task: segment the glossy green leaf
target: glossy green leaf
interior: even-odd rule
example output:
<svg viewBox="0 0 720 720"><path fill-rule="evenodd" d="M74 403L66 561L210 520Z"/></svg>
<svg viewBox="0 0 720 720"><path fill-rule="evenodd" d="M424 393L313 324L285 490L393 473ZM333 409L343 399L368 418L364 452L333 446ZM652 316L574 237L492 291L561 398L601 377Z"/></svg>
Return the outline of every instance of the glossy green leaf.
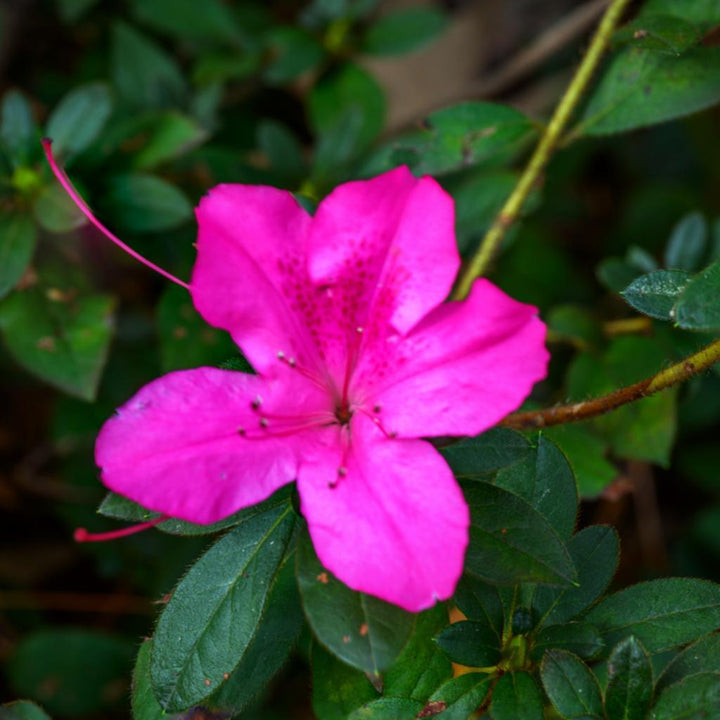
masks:
<svg viewBox="0 0 720 720"><path fill-rule="evenodd" d="M658 692L671 685L691 675L709 672L720 673L720 635L712 634L701 638L687 647L681 652L666 666L658 680L657 687Z"/></svg>
<svg viewBox="0 0 720 720"><path fill-rule="evenodd" d="M237 347L227 333L209 326L196 311L186 290L174 285L167 288L161 298L157 308L157 323L160 341L160 354L162 369L167 372L204 366L216 366L237 352Z"/></svg>
<svg viewBox="0 0 720 720"><path fill-rule="evenodd" d="M720 716L720 673L700 673L687 677L683 680L668 687L661 693L649 716L649 720L709 720Z"/></svg>
<svg viewBox="0 0 720 720"><path fill-rule="evenodd" d="M664 262L667 268L691 271L695 271L700 268L708 241L709 229L704 216L699 212L692 212L681 219L674 227L665 249Z"/></svg>
<svg viewBox="0 0 720 720"><path fill-rule="evenodd" d="M564 650L547 650L543 659L540 674L544 688L553 705L563 718L571 720L603 719L603 703L599 685L594 675L582 661L571 653Z"/></svg>
<svg viewBox="0 0 720 720"><path fill-rule="evenodd" d="M715 0L646 0L641 9L640 18L653 14L666 14L676 16L694 24L701 32L705 32L720 23L720 7Z"/></svg>
<svg viewBox="0 0 720 720"><path fill-rule="evenodd" d="M178 65L160 46L132 27L119 21L113 28L111 47L111 74L114 85L120 96L132 105L145 108L167 107L181 105L186 93L186 84Z"/></svg>
<svg viewBox="0 0 720 720"><path fill-rule="evenodd" d="M367 704L347 716L347 720L411 720L417 717L423 709L422 703L408 698L383 697Z"/></svg>
<svg viewBox="0 0 720 720"><path fill-rule="evenodd" d="M243 660L261 628L267 608L269 592L277 576L295 524L295 517L289 503L254 517L232 530L214 545L193 565L174 591L158 622L155 636L151 667L153 689L161 704L167 711L179 711L195 705L215 691Z"/></svg>
<svg viewBox="0 0 720 720"><path fill-rule="evenodd" d="M604 648L604 642L598 631L593 625L582 621L556 625L546 625L533 635L533 648L530 656L539 663L546 651L553 649L559 649L566 650L586 659L594 657Z"/></svg>
<svg viewBox="0 0 720 720"><path fill-rule="evenodd" d="M316 642L312 647L311 656L312 678L312 699L314 714L321 720L345 720L350 713L377 698L378 693L364 673L343 663Z"/></svg>
<svg viewBox="0 0 720 720"><path fill-rule="evenodd" d="M452 667L450 662L434 641L434 636L448 624L447 609L439 603L432 608L417 615L415 630L397 659L384 675L384 691L387 696L408 697L424 703L438 686L452 677Z"/></svg>
<svg viewBox="0 0 720 720"><path fill-rule="evenodd" d="M10 685L14 693L22 697L29 697L38 702L53 715L74 718L91 714L106 715L124 703L128 689L128 677L132 662L134 643L130 640L97 632L72 628L42 629L26 636L17 646L6 667Z"/></svg>
<svg viewBox="0 0 720 720"><path fill-rule="evenodd" d="M537 444L522 461L503 469L496 475L495 484L522 497L547 519L551 525L560 536L567 539L572 535L574 529L578 503L577 488L573 471L565 457L558 447L543 435L538 435Z"/></svg>
<svg viewBox="0 0 720 720"><path fill-rule="evenodd" d="M59 184L52 182L44 187L36 198L33 208L33 215L40 226L51 233L66 233L83 226L88 221L66 192Z"/></svg>
<svg viewBox="0 0 720 720"><path fill-rule="evenodd" d="M720 628L720 586L709 581L687 578L669 578L640 583L610 595L589 611L585 619L597 626L604 636L607 644L612 645L631 634L636 636L649 652L656 653L691 641L700 636Z"/></svg>
<svg viewBox="0 0 720 720"><path fill-rule="evenodd" d="M0 298L8 294L19 281L30 263L34 253L37 240L36 228L32 218L26 215L2 213L0 217Z"/></svg>
<svg viewBox="0 0 720 720"><path fill-rule="evenodd" d="M411 635L415 620L414 615L374 597L352 590L338 580L322 566L315 553L309 536L305 531L298 541L297 573L305 614L318 640L335 655L350 665L369 673L378 673L388 667L395 659Z"/></svg>
<svg viewBox="0 0 720 720"><path fill-rule="evenodd" d="M167 716L158 702L152 690L150 672L150 668L153 640L149 639L144 641L139 648L132 677L132 684L131 707L133 715L133 720L164 720Z"/></svg>
<svg viewBox="0 0 720 720"><path fill-rule="evenodd" d="M608 720L644 720L652 698L653 690L652 668L648 654L644 647L633 635L618 644L611 652L608 661L608 680L605 695L605 709Z"/></svg>
<svg viewBox="0 0 720 720"><path fill-rule="evenodd" d="M491 711L493 720L543 720L543 702L541 692L532 676L525 672L510 672L502 675L493 689Z"/></svg>
<svg viewBox="0 0 720 720"><path fill-rule="evenodd" d="M454 600L458 607L468 619L478 621L493 631L499 643L503 632L503 608L501 599L495 586L486 583L470 575L463 575L459 582L454 596Z"/></svg>
<svg viewBox="0 0 720 720"><path fill-rule="evenodd" d="M720 260L708 267L687 283L675 307L675 320L678 326L686 329L715 331L720 329Z"/></svg>
<svg viewBox="0 0 720 720"><path fill-rule="evenodd" d="M49 116L46 127L46 135L53 140L53 151L59 158L74 155L86 149L98 138L112 110L112 97L106 84L97 82L77 87L65 95Z"/></svg>
<svg viewBox="0 0 720 720"><path fill-rule="evenodd" d="M472 477L488 474L507 466L520 461L527 456L531 449L529 442L519 433L505 428L493 428L477 436L463 439L441 449L443 456L450 466L456 476Z"/></svg>
<svg viewBox="0 0 720 720"><path fill-rule="evenodd" d="M193 215L192 206L182 191L177 187L158 177L147 174L134 173L114 176L110 181L107 200L116 216L118 225L131 232L156 232L177 227L191 219Z"/></svg>
<svg viewBox="0 0 720 720"><path fill-rule="evenodd" d="M613 40L616 45L627 44L643 49L676 56L680 55L695 45L700 41L701 36L695 25L679 17L670 15L643 13L640 17L622 27L615 35Z"/></svg>
<svg viewBox="0 0 720 720"><path fill-rule="evenodd" d="M37 132L32 110L29 103L23 94L16 90L9 90L3 97L2 105L0 109L0 140L6 149L11 160L16 167L26 162L30 151L31 144L35 140Z"/></svg>
<svg viewBox="0 0 720 720"><path fill-rule="evenodd" d="M451 624L436 637L437 644L453 662L473 667L490 667L496 665L500 658L499 638L493 628L481 622L464 620Z"/></svg>
<svg viewBox="0 0 720 720"><path fill-rule="evenodd" d="M566 549L559 536L543 516L521 497L503 489L482 481L471 481L464 484L463 488L471 513L470 542L466 556L466 572L492 583L513 584L524 582L541 582L563 585L575 582L575 570Z"/></svg>
<svg viewBox="0 0 720 720"><path fill-rule="evenodd" d="M322 62L325 56L325 51L322 45L314 36L300 28L287 26L274 28L268 37L271 58L264 72L264 77L268 83L277 84L286 83L315 68Z"/></svg>
<svg viewBox="0 0 720 720"><path fill-rule="evenodd" d="M105 363L113 327L112 312L115 303L112 297L96 295L56 299L47 296L37 287L11 294L0 303L0 325L6 346L15 359L29 371L45 381L72 395L88 400L94 398L102 369Z"/></svg>
<svg viewBox="0 0 720 720"><path fill-rule="evenodd" d="M143 130L143 134L146 138L142 148L132 157L134 167L140 170L149 170L185 154L199 145L208 137L208 132L194 118L176 111L152 112L151 121Z"/></svg>
<svg viewBox="0 0 720 720"><path fill-rule="evenodd" d="M504 105L482 102L467 102L437 111L428 116L424 124L427 129L416 133L410 140L398 141L396 154L399 162L409 164L416 174L441 174L476 165L498 155L516 151L535 134L535 129L530 119L518 111Z"/></svg>
<svg viewBox="0 0 720 720"><path fill-rule="evenodd" d="M617 566L619 551L619 539L614 527L595 525L585 528L569 540L567 547L577 571L578 586L558 589L542 586L537 587L533 597L533 607L539 618L538 625L554 625L568 622L578 616L602 595L611 581Z"/></svg>
<svg viewBox="0 0 720 720"><path fill-rule="evenodd" d="M435 691L428 700L424 709L425 717L432 717L437 714L440 720L467 720L484 701L488 695L494 679L493 675L477 673L467 673L446 682Z"/></svg>
<svg viewBox="0 0 720 720"><path fill-rule="evenodd" d="M624 299L635 309L642 313L651 317L663 320L673 320L673 307L693 276L689 273L682 270L658 270L652 273L640 276L627 286L621 293Z"/></svg>
<svg viewBox="0 0 720 720"><path fill-rule="evenodd" d="M395 11L384 15L371 25L365 34L360 48L362 52L374 55L395 55L402 54L416 50L428 44L434 40L443 32L447 25L447 15L438 8L428 6Z"/></svg>
<svg viewBox="0 0 720 720"><path fill-rule="evenodd" d="M29 701L19 701L11 702L0 706L0 720L51 720L50 716L45 713L38 705Z"/></svg>
<svg viewBox="0 0 720 720"><path fill-rule="evenodd" d="M590 98L583 119L574 132L589 135L600 135L629 130L678 118L711 106L720 101L720 47L697 47L678 58L658 54L651 51L633 48L621 52L613 59Z"/></svg>

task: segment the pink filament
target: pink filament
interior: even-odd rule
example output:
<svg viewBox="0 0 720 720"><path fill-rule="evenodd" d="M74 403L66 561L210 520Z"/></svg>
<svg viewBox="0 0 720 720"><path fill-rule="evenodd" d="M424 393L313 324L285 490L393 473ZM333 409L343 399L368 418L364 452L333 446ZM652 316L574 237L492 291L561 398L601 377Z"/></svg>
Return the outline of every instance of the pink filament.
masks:
<svg viewBox="0 0 720 720"><path fill-rule="evenodd" d="M74 540L79 543L90 542L98 542L114 540L134 534L143 531L169 519L168 516L162 515L152 520L129 526L118 530L101 533L90 533L84 528L77 528L74 533Z"/></svg>
<svg viewBox="0 0 720 720"><path fill-rule="evenodd" d="M134 258L151 269L185 289L189 289L189 285L145 258L127 245L105 227L95 216L77 191L67 175L58 165L52 153L52 140L44 137L41 142L48 162L57 179L76 205L91 223L97 228L111 241Z"/></svg>

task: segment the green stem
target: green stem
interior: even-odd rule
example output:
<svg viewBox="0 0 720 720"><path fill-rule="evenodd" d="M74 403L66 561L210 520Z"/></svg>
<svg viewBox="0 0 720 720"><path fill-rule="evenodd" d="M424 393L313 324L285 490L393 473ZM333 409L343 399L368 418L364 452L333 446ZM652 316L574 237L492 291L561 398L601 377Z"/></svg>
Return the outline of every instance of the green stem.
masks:
<svg viewBox="0 0 720 720"><path fill-rule="evenodd" d="M642 399L686 380L720 361L720 340L717 340L696 353L644 380L591 400L542 410L516 413L508 416L500 425L516 429L542 428L554 425L585 420L608 412L626 404Z"/></svg>
<svg viewBox="0 0 720 720"><path fill-rule="evenodd" d="M462 299L468 295L475 279L485 272L511 225L517 220L531 190L557 145L565 128L588 86L591 79L630 0L612 0L578 69L555 111L518 183L486 234L477 252L472 258L459 280L453 298Z"/></svg>

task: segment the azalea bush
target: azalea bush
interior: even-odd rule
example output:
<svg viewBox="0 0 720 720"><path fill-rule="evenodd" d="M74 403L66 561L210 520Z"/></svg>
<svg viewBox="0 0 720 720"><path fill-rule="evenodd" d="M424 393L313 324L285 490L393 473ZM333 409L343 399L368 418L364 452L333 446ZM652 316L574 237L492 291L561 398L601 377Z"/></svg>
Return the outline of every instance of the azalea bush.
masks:
<svg viewBox="0 0 720 720"><path fill-rule="evenodd" d="M465 13L432 3L398 7L372 0L314 0L309 3L134 0L117 9L92 0L57 0L45 21L58 38L53 53L9 46L11 81L0 106L0 359L8 417L0 441L9 450L0 502L10 536L0 568L3 719L92 718L235 718L573 720L720 718L720 520L717 430L720 419L720 165L717 140L720 94L720 5L706 0L616 0L549 19L544 39L518 51L485 87L439 108L430 92L427 111L408 124L387 122L394 98L388 69L451 46ZM20 6L6 23L33 23Z"/></svg>

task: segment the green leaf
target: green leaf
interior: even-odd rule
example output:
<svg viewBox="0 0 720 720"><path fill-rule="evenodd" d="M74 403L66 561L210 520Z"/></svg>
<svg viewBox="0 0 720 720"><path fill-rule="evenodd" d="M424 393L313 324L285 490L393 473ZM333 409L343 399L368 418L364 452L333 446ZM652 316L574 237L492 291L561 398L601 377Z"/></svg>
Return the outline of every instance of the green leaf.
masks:
<svg viewBox="0 0 720 720"><path fill-rule="evenodd" d="M162 720L166 717L165 713L158 702L152 690L150 672L151 657L153 642L150 638L142 643L138 652L132 678L132 684L131 707L133 715L133 720Z"/></svg>
<svg viewBox="0 0 720 720"><path fill-rule="evenodd" d="M427 129L416 133L410 140L398 141L396 154L399 160L410 165L416 174L441 174L478 164L500 154L515 152L536 133L531 121L520 112L504 105L482 102L467 102L437 111L428 116L424 124Z"/></svg>
<svg viewBox="0 0 720 720"><path fill-rule="evenodd" d="M162 107L176 107L182 104L186 94L186 85L181 71L171 56L155 43L132 27L122 22L114 24L111 45L111 74L114 85L120 96L132 105L145 108Z"/></svg>
<svg viewBox="0 0 720 720"><path fill-rule="evenodd" d="M322 45L313 35L298 27L286 26L274 28L268 36L271 59L264 71L264 77L267 82L273 84L284 84L317 67L323 60L325 56L325 51Z"/></svg>
<svg viewBox="0 0 720 720"><path fill-rule="evenodd" d="M701 35L693 24L682 19L671 15L643 13L640 17L629 23L617 31L613 40L616 45L629 44L635 47L660 53L678 56L697 44L701 39Z"/></svg>
<svg viewBox="0 0 720 720"><path fill-rule="evenodd" d="M58 156L71 156L81 152L91 145L99 136L112 110L112 99L107 84L96 82L77 87L65 95L49 116L46 127L46 135L53 140L53 151Z"/></svg>
<svg viewBox="0 0 720 720"><path fill-rule="evenodd" d="M553 705L563 718L570 720L587 720L591 718L599 720L603 717L603 704L599 685L594 675L584 663L571 653L561 650L548 650L544 656L540 672L544 688Z"/></svg>
<svg viewBox="0 0 720 720"><path fill-rule="evenodd" d="M15 167L21 166L27 161L32 143L36 135L36 127L31 107L23 94L16 90L11 90L5 93L0 111L0 139Z"/></svg>
<svg viewBox="0 0 720 720"><path fill-rule="evenodd" d="M267 607L270 589L279 572L286 549L294 528L295 517L289 503L254 517L234 529L218 541L193 565L177 587L159 619L155 635L151 667L153 689L161 705L168 711L179 711L195 705L215 691L243 660L260 630ZM278 642L288 642L287 638L278 638Z"/></svg>
<svg viewBox="0 0 720 720"><path fill-rule="evenodd" d="M287 552L269 588L265 609L259 626L240 662L228 678L205 704L224 717L233 717L247 706L287 661L303 626L303 617L295 575L295 561L294 552Z"/></svg>
<svg viewBox="0 0 720 720"><path fill-rule="evenodd" d="M608 660L608 681L605 696L605 707L608 720L644 720L652 699L653 685L652 668L648 654L644 647L633 635L618 644L612 651Z"/></svg>
<svg viewBox="0 0 720 720"><path fill-rule="evenodd" d="M610 595L593 608L585 618L596 626L604 634L607 645L612 645L630 634L635 635L652 654L692 641L699 636L720 628L720 586L704 580L685 578L669 578L640 583Z"/></svg>
<svg viewBox="0 0 720 720"><path fill-rule="evenodd" d="M31 217L19 214L1 213L0 218L0 299L8 294L21 279L32 259L35 250L37 239L36 227Z"/></svg>
<svg viewBox="0 0 720 720"><path fill-rule="evenodd" d="M37 197L33 206L33 214L35 219L41 227L52 233L66 233L78 228L87 223L86 218L70 197L60 185L53 182L43 188Z"/></svg>
<svg viewBox="0 0 720 720"><path fill-rule="evenodd" d="M673 308L684 289L692 278L691 274L682 270L658 270L649 274L640 276L628 285L621 293L626 302L640 312L651 317L663 320L673 320Z"/></svg>
<svg viewBox="0 0 720 720"><path fill-rule="evenodd" d="M204 366L216 366L237 352L237 348L227 333L209 326L196 311L186 290L178 286L172 285L165 290L157 307L157 323L160 342L160 353L162 369L167 372Z"/></svg>
<svg viewBox="0 0 720 720"><path fill-rule="evenodd" d="M407 53L421 48L436 39L447 27L447 15L438 8L432 7L420 7L397 11L383 15L371 25L365 34L360 49L367 54L382 55L395 55Z"/></svg>
<svg viewBox="0 0 720 720"><path fill-rule="evenodd" d="M573 133L579 134L601 135L634 129L684 116L711 106L720 101L720 47L697 47L678 58L660 55L651 51L633 48L620 53L613 59L590 98L583 119Z"/></svg>
<svg viewBox="0 0 720 720"><path fill-rule="evenodd" d="M513 584L524 582L541 582L564 585L575 582L575 569L561 540L549 523L525 500L514 494L485 482L471 481L462 485L471 513L470 541L466 556L466 571L490 583Z"/></svg>
<svg viewBox="0 0 720 720"><path fill-rule="evenodd" d="M63 20L67 23L75 23L94 6L98 4L99 0L56 0L59 12Z"/></svg>
<svg viewBox="0 0 720 720"><path fill-rule="evenodd" d="M558 337L579 347L584 347L588 345L598 345L602 339L602 327L593 313L585 307L572 304L565 304L553 307L546 317L548 329Z"/></svg>
<svg viewBox="0 0 720 720"><path fill-rule="evenodd" d="M301 180L306 171L306 165L303 156L303 150L302 146L295 136L286 125L266 118L259 124L257 132L257 146L267 157L274 172L286 177L296 180Z"/></svg>
<svg viewBox="0 0 720 720"><path fill-rule="evenodd" d="M297 573L305 614L318 640L337 657L352 666L366 672L378 674L393 662L411 635L415 620L412 614L376 598L350 589L323 568L315 553L309 536L305 531L298 540L297 561Z"/></svg>
<svg viewBox="0 0 720 720"><path fill-rule="evenodd" d="M488 667L495 666L500 658L499 638L492 627L480 622L466 620L453 623L443 630L436 638L437 644L453 662L473 667Z"/></svg>
<svg viewBox="0 0 720 720"><path fill-rule="evenodd" d="M656 688L658 692L671 685L691 675L709 672L720 673L720 635L715 634L702 637L679 653L666 667L658 680Z"/></svg>
<svg viewBox="0 0 720 720"><path fill-rule="evenodd" d="M503 631L503 608L501 599L496 588L470 575L463 575L459 582L454 596L454 600L459 608L468 619L478 621L492 629L499 644Z"/></svg>
<svg viewBox="0 0 720 720"><path fill-rule="evenodd" d="M108 204L115 214L118 225L130 232L155 232L172 229L183 224L192 218L193 212L191 204L179 188L156 176L145 174L136 173L113 176L110 180L108 194Z"/></svg>
<svg viewBox="0 0 720 720"><path fill-rule="evenodd" d="M661 693L649 716L649 720L708 720L720 716L720 673L701 673L687 677L683 680L668 687Z"/></svg>
<svg viewBox="0 0 720 720"><path fill-rule="evenodd" d="M543 705L542 694L535 681L527 672L510 672L501 676L493 690L491 710L493 720L543 720Z"/></svg>
<svg viewBox="0 0 720 720"><path fill-rule="evenodd" d="M315 715L322 720L345 720L352 711L377 698L378 694L366 675L342 662L316 642L312 647L311 656L312 678L312 702Z"/></svg>
<svg viewBox="0 0 720 720"><path fill-rule="evenodd" d="M191 0L154 0L150 2L143 0L132 0L131 4L133 15L144 24L181 39L222 42L234 44L243 39L243 34L230 7L219 0L205 0L201 3Z"/></svg>
<svg viewBox="0 0 720 720"><path fill-rule="evenodd" d="M105 363L112 331L112 314L114 299L108 296L92 295L75 297L62 295L56 300L54 295L47 296L37 287L12 294L0 303L0 325L7 348L16 360L30 372L67 393L88 400L94 399L102 368Z"/></svg>
<svg viewBox="0 0 720 720"><path fill-rule="evenodd" d="M586 659L596 656L604 646L602 638L594 626L585 622L573 622L559 625L546 625L533 635L534 644L531 653L532 659L538 662L542 659L544 653L549 650L560 649L566 650Z"/></svg>
<svg viewBox="0 0 720 720"><path fill-rule="evenodd" d="M675 307L675 321L679 327L694 330L710 330L714 331L720 329L720 260L711 265L687 283Z"/></svg>
<svg viewBox="0 0 720 720"><path fill-rule="evenodd" d="M684 216L674 227L665 249L664 261L667 268L677 269L689 271L695 271L700 268L708 241L709 229L706 221L703 215L696 211Z"/></svg>
<svg viewBox="0 0 720 720"><path fill-rule="evenodd" d="M432 694L424 708L425 716L421 715L418 717L431 717L439 713L439 719L444 720L467 720L486 698L491 687L494 677L490 675L478 673L467 673L447 681Z"/></svg>
<svg viewBox="0 0 720 720"><path fill-rule="evenodd" d="M439 685L452 677L452 667L450 662L434 641L434 636L448 624L447 609L440 603L432 608L417 615L416 626L411 638L393 664L384 675L384 691L387 696L408 697L424 703Z"/></svg>
<svg viewBox="0 0 720 720"><path fill-rule="evenodd" d="M133 155L133 166L140 170L149 170L185 154L199 145L207 139L208 133L194 118L176 111L152 112L152 119L148 127L143 129L143 133L147 138L142 148Z"/></svg>
<svg viewBox="0 0 720 720"><path fill-rule="evenodd" d="M577 571L578 583L576 587L558 589L541 586L536 589L533 598L533 608L539 617L538 626L566 623L575 618L599 598L608 586L616 570L619 552L619 539L614 527L596 525L585 528L569 540L567 547Z"/></svg>
<svg viewBox="0 0 720 720"><path fill-rule="evenodd" d="M422 703L411 699L390 697L384 697L373 701L356 710L347 716L347 720L410 720L416 718L423 709Z"/></svg>
<svg viewBox="0 0 720 720"><path fill-rule="evenodd" d="M106 716L125 701L128 688L126 679L132 663L133 642L124 638L78 629L64 628L40 630L26 636L17 646L6 667L10 686L17 695L31 697L41 703L50 713L72 718L89 715Z"/></svg>
<svg viewBox="0 0 720 720"><path fill-rule="evenodd" d="M592 499L602 492L615 478L618 473L613 464L607 460L608 446L585 422L553 426L544 430L544 435L549 438L558 445L570 464L577 481L579 494L584 499Z"/></svg>
<svg viewBox="0 0 720 720"><path fill-rule="evenodd" d="M705 32L720 23L720 7L715 0L646 0L641 9L640 18L653 14L667 14L679 17L697 26L701 31Z"/></svg>
<svg viewBox="0 0 720 720"><path fill-rule="evenodd" d="M0 720L52 720L38 705L29 701L22 700L0 705Z"/></svg>
<svg viewBox="0 0 720 720"><path fill-rule="evenodd" d="M537 437L537 446L520 462L501 470L495 478L495 484L520 496L526 500L548 520L550 524L560 536L567 539L573 534L578 504L577 488L574 475L568 461L558 447L543 435Z"/></svg>
<svg viewBox="0 0 720 720"><path fill-rule="evenodd" d="M505 428L493 428L477 436L466 438L441 449L442 454L456 476L474 477L491 473L512 464L520 461L527 456L531 449L529 442L519 433Z"/></svg>

